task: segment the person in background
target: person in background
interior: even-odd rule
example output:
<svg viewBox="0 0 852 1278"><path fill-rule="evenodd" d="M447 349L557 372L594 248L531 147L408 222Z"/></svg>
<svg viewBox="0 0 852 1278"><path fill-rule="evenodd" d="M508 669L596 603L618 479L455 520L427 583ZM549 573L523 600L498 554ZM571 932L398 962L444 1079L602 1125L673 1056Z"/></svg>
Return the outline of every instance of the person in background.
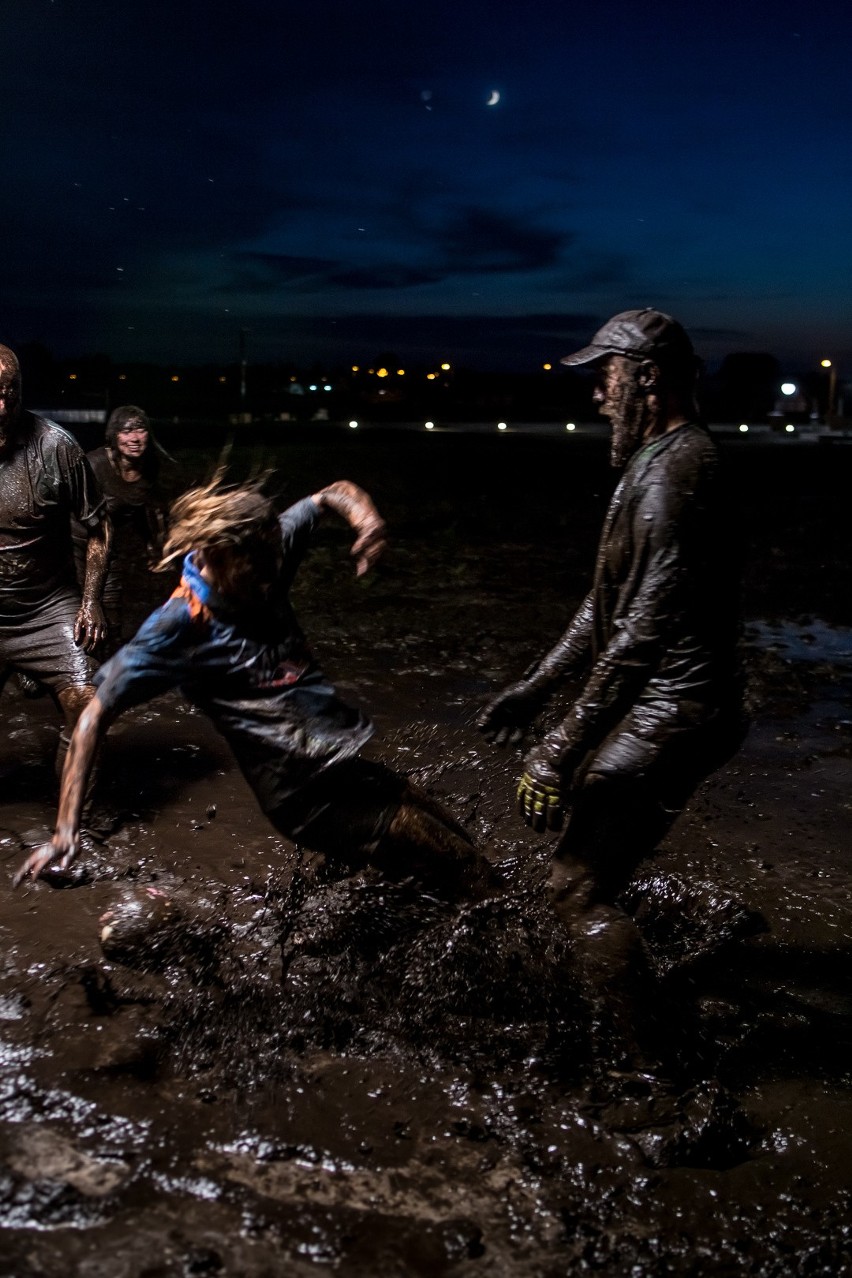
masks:
<svg viewBox="0 0 852 1278"><path fill-rule="evenodd" d="M106 507L113 525L113 542L103 594L103 602L108 624L108 649L114 652L126 638L127 588L139 575L140 566L153 567L160 559L166 531L165 505L158 488L161 457L168 456L155 439L146 412L135 405L125 405L115 409L107 421L104 445L88 453L87 458L106 499ZM78 575L82 577L85 564L85 530L78 522L74 527L75 553ZM136 583L138 594L145 595L143 578Z"/></svg>
<svg viewBox="0 0 852 1278"><path fill-rule="evenodd" d="M0 689L11 671L18 671L48 688L65 718L56 765L60 768L73 724L94 693L92 653L104 639L106 626L101 600L111 541L111 526L104 501L85 455L75 440L59 426L22 408L20 367L15 353L0 345ZM71 525L75 519L82 531L83 569L81 587L75 582Z"/></svg>

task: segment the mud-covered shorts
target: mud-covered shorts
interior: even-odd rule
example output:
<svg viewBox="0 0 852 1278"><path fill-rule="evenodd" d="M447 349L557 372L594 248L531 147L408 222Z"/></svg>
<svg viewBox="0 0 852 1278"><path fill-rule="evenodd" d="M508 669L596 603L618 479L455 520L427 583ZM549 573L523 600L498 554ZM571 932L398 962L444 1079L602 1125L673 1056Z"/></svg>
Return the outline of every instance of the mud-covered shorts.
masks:
<svg viewBox="0 0 852 1278"><path fill-rule="evenodd" d="M57 694L70 687L82 687L91 684L95 668L93 661L74 641L74 627L81 600L70 590L58 590L35 615L0 624L0 684L12 669L17 669L33 677Z"/></svg>
<svg viewBox="0 0 852 1278"><path fill-rule="evenodd" d="M371 860L399 807L402 796L409 786L406 779L378 762L357 757L329 766L267 815L278 830L297 843L357 868Z"/></svg>

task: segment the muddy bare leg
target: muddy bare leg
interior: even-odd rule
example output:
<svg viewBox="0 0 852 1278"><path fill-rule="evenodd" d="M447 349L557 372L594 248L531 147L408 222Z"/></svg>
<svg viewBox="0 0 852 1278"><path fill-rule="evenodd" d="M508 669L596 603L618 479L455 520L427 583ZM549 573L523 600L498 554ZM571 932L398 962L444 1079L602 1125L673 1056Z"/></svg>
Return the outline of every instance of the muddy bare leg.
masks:
<svg viewBox="0 0 852 1278"><path fill-rule="evenodd" d="M409 782L401 797L399 805L384 834L373 859L379 867L396 877L402 873L415 875L426 884L459 895L480 896L495 888L496 880L491 865L475 846L465 831L444 808Z"/></svg>

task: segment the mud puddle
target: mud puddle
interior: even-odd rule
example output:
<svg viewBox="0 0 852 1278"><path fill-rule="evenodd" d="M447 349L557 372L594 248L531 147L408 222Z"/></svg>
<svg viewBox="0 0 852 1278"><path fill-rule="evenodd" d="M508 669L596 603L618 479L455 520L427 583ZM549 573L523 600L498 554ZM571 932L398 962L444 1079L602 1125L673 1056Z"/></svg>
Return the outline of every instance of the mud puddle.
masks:
<svg viewBox="0 0 852 1278"><path fill-rule="evenodd" d="M530 541L506 540L502 560L524 608L507 607L507 582L472 541L427 545L401 537L394 552L403 570L361 587L338 575L333 544L309 566L300 610L330 672L373 712L380 730L375 752L447 802L500 868L505 892L465 908L366 875L342 881L272 833L210 727L172 696L128 715L115 730L102 778L103 800L77 886L0 894L4 962L0 985L0 1273L162 1278L187 1274L504 1275L838 1275L849 1271L850 983L849 694L848 631L808 623L748 628L757 722L741 754L704 786L627 896L655 961L670 1069L665 1082L615 1076L593 1058L587 1015L573 993L570 952L552 924L542 891L551 843L530 834L510 812L519 755L486 750L470 724L480 697L524 666L545 632L557 634L573 579L544 556L529 573ZM48 701L25 702L4 693L9 732L0 743L0 849L8 872L51 823L55 718Z"/></svg>

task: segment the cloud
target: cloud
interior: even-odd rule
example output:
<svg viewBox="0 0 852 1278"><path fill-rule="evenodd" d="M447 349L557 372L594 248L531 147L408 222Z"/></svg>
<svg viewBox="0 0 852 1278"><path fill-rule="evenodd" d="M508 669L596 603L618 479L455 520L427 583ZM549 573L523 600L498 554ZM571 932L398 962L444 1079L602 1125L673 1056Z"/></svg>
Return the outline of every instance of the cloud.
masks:
<svg viewBox="0 0 852 1278"><path fill-rule="evenodd" d="M379 242L379 256L375 239L364 244L363 255L373 260L360 260L358 248L347 261L347 244L337 260L253 251L237 253L235 259L249 269L226 286L261 292L280 287L302 292L376 291L413 289L477 275L499 275L543 272L560 261L575 239L573 232L540 227L520 216L498 214L475 205L451 210L428 225L422 220L412 228L411 207L407 204L405 224L401 234L400 223Z"/></svg>
<svg viewBox="0 0 852 1278"><path fill-rule="evenodd" d="M299 255L239 251L231 254L230 261L233 268L227 279L217 286L216 292L233 296L259 295L278 292L284 288L326 277L337 265L332 259Z"/></svg>
<svg viewBox="0 0 852 1278"><path fill-rule="evenodd" d="M397 289L413 287L440 282L446 276L442 273L396 263L375 267L357 268L335 272L327 277L326 284L349 289Z"/></svg>
<svg viewBox="0 0 852 1278"><path fill-rule="evenodd" d="M435 235L435 243L449 270L455 273L508 272L525 272L546 269L558 263L564 250L574 241L572 232L539 228L517 217L499 214L487 209L474 207L461 210Z"/></svg>

